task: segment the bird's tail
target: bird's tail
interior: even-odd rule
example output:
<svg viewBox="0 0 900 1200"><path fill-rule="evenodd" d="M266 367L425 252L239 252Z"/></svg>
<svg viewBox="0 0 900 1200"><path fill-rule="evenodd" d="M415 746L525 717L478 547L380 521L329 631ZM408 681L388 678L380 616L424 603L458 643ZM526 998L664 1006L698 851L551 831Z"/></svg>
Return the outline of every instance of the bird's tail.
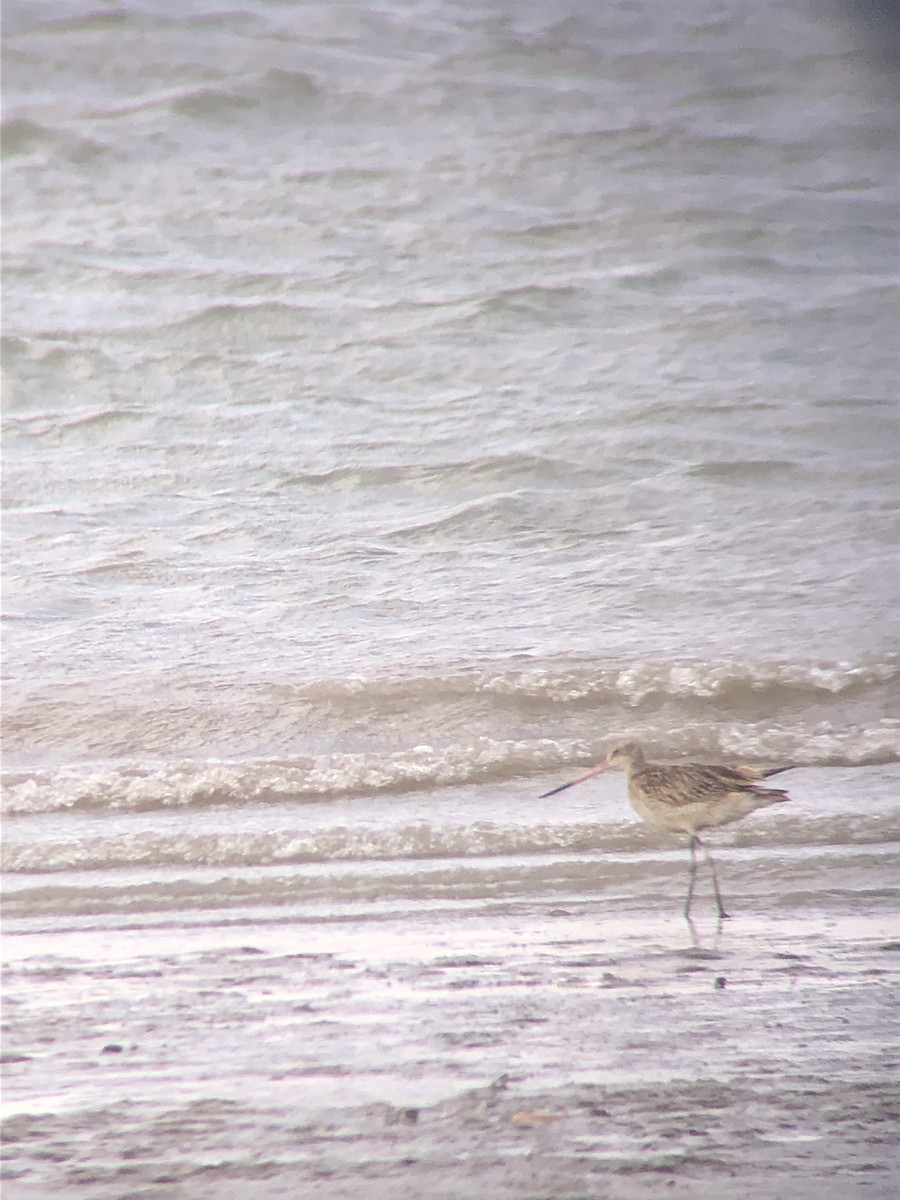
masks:
<svg viewBox="0 0 900 1200"><path fill-rule="evenodd" d="M749 781L755 781L769 778L781 773L791 770L796 769L796 764L790 764L769 768L763 768L745 765L738 768L739 772Z"/></svg>
<svg viewBox="0 0 900 1200"><path fill-rule="evenodd" d="M790 770L796 769L796 764L788 764L788 765L771 768L765 768L761 770L760 774L762 778L768 778Z"/></svg>
<svg viewBox="0 0 900 1200"><path fill-rule="evenodd" d="M765 804L771 804L791 800L787 790L764 787L755 787L751 789L753 796L757 798Z"/></svg>

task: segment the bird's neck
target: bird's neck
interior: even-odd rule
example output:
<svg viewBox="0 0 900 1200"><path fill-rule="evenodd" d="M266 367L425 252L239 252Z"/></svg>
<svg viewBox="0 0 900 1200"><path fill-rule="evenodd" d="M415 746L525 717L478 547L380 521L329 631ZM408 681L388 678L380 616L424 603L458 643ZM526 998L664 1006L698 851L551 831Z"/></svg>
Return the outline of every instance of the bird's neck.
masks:
<svg viewBox="0 0 900 1200"><path fill-rule="evenodd" d="M646 761L642 751L638 750L630 754L624 768L628 780L635 774L643 770L646 765Z"/></svg>

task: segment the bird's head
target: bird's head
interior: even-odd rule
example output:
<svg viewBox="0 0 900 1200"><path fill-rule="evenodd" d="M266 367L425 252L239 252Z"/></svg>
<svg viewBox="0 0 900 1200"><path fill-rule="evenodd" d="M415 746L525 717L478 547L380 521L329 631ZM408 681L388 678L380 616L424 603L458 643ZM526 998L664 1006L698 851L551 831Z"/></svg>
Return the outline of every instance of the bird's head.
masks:
<svg viewBox="0 0 900 1200"><path fill-rule="evenodd" d="M639 745L633 742L617 744L608 754L605 760L605 768L616 768L627 771L631 768L642 764L644 760L643 753Z"/></svg>
<svg viewBox="0 0 900 1200"><path fill-rule="evenodd" d="M641 766L644 761L643 754L639 746L635 743L625 743L615 747L602 761L583 774L572 780L556 787L542 794L541 798L549 797L598 775L611 767L617 767L626 771L632 768Z"/></svg>

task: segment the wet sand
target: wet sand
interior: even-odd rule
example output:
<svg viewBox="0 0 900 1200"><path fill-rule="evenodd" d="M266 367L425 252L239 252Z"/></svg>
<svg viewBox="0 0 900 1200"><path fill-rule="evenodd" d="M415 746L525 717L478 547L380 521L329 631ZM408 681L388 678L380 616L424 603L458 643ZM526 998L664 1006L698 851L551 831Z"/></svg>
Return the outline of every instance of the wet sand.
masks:
<svg viewBox="0 0 900 1200"><path fill-rule="evenodd" d="M374 905L370 914L315 922L277 913L176 928L176 923L31 935L22 930L7 939L5 1200L52 1200L62 1197L229 1200L278 1197L464 1200L690 1197L894 1197L899 1184L896 1001L900 956L893 896L881 875L857 873L853 894L830 890L797 909L788 898L742 898L743 910L717 933L713 919L698 922L694 941L685 922L655 897L641 910L595 898L562 904L510 899L393 915Z"/></svg>

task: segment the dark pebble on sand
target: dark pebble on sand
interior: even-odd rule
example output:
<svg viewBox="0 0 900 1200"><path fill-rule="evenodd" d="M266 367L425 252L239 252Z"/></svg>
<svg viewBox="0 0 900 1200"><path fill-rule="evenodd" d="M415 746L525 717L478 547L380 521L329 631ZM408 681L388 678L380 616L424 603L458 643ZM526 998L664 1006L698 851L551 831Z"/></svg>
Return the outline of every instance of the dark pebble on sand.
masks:
<svg viewBox="0 0 900 1200"><path fill-rule="evenodd" d="M403 1109L391 1109L386 1115L386 1122L389 1124L414 1124L418 1122L420 1111L418 1108L411 1107Z"/></svg>

